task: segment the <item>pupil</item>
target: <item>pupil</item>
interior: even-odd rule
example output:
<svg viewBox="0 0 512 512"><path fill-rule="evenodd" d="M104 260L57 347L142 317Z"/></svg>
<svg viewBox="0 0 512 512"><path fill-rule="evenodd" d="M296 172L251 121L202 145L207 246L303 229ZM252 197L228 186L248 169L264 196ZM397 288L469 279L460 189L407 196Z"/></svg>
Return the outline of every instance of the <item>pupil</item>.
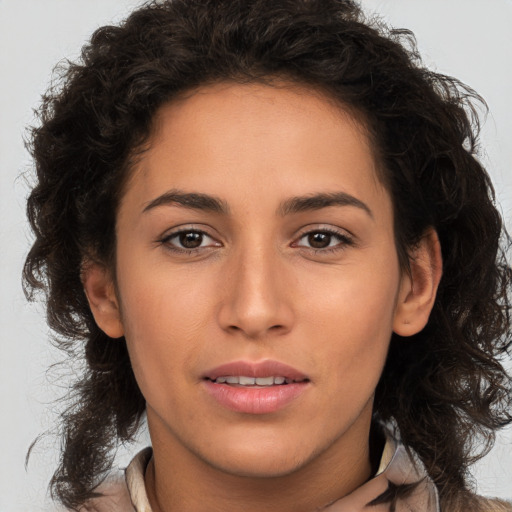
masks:
<svg viewBox="0 0 512 512"><path fill-rule="evenodd" d="M200 246L202 242L203 236L201 233L193 232L187 232L179 234L179 240L181 245L185 248L191 249L196 248Z"/></svg>
<svg viewBox="0 0 512 512"><path fill-rule="evenodd" d="M326 233L315 233L308 236L308 241L311 247L316 248L323 248L328 247L331 241L331 235Z"/></svg>

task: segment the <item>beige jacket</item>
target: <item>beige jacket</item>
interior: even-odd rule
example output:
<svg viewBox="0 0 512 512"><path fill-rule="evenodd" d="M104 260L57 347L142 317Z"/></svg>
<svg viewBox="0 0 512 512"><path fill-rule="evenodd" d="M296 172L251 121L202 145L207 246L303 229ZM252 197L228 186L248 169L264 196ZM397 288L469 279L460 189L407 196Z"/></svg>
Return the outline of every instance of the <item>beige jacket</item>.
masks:
<svg viewBox="0 0 512 512"><path fill-rule="evenodd" d="M435 486L426 473L423 465L415 455L411 460L404 446L392 438L388 438L383 453L378 471L374 477L353 492L324 508L321 512L390 512L390 505L386 503L375 506L367 506L370 502L387 490L389 482L399 485L421 481L411 494L397 503L395 512L441 512L437 490ZM152 512L147 496L144 481L144 473L152 454L152 448L146 448L136 455L124 473L110 479L102 488L105 497L93 500L80 511L87 512ZM481 497L480 502L483 510L491 512L512 512L512 505L498 500L488 500ZM472 512L465 510L452 510L442 512Z"/></svg>

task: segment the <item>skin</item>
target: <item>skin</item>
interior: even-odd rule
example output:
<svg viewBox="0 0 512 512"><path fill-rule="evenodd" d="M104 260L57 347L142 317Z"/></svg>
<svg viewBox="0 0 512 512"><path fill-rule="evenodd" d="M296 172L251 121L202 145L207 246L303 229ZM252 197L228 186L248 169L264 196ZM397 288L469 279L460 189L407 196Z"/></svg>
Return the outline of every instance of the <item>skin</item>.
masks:
<svg viewBox="0 0 512 512"><path fill-rule="evenodd" d="M221 510L300 512L318 509L352 491L371 476L368 443L374 393L384 364L392 331L407 336L420 331L428 320L440 274L440 254L436 234L429 231L414 252L410 274L400 271L393 230L393 210L390 196L378 179L377 166L363 127L352 116L319 94L292 84L280 86L224 83L199 89L187 97L162 107L156 116L154 133L126 188L117 219L116 287L105 267L92 263L84 275L84 286L98 325L112 337L125 336L137 381L147 401L147 415L154 455L145 475L149 498L155 512ZM271 414L255 415L229 410L214 400L204 389L204 371L235 360L256 362L273 359L296 368L310 378L304 392L285 407ZM218 199L226 212L187 207L169 200L168 192L204 194ZM284 208L292 198L344 193L351 201L297 211ZM183 250L177 231L202 232L197 249ZM320 239L326 247L313 247Z"/></svg>

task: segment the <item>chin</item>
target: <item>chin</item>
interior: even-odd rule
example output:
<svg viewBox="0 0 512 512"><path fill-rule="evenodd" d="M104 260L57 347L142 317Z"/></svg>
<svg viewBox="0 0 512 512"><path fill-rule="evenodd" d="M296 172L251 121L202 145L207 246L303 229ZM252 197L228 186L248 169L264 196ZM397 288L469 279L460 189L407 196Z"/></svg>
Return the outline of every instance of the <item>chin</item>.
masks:
<svg viewBox="0 0 512 512"><path fill-rule="evenodd" d="M240 477L261 479L270 478L276 478L285 477L292 474L301 469L304 465L305 461L296 461L290 460L288 456L285 459L272 456L270 460L264 460L260 458L242 458L238 460L230 462L223 462L216 467L225 473Z"/></svg>
<svg viewBox="0 0 512 512"><path fill-rule="evenodd" d="M239 445L232 443L220 453L210 454L202 454L202 460L212 467L234 476L254 478L274 478L287 476L299 470L315 458L314 450L307 450L303 444L299 453L297 449L300 445L293 446L283 441L279 443L273 443L269 446L260 442L248 443L246 439L243 444Z"/></svg>

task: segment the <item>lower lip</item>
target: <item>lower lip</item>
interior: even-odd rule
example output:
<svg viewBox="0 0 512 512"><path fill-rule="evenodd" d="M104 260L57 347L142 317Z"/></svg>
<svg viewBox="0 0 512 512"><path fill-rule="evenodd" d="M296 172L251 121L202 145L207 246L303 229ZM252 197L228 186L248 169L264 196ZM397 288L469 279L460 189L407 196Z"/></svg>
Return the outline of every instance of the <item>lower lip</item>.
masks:
<svg viewBox="0 0 512 512"><path fill-rule="evenodd" d="M207 391L219 404L231 410L242 413L253 414L267 414L279 411L284 408L303 393L308 386L308 381L265 387L250 387L234 386L226 384L218 384L205 379L204 383Z"/></svg>

